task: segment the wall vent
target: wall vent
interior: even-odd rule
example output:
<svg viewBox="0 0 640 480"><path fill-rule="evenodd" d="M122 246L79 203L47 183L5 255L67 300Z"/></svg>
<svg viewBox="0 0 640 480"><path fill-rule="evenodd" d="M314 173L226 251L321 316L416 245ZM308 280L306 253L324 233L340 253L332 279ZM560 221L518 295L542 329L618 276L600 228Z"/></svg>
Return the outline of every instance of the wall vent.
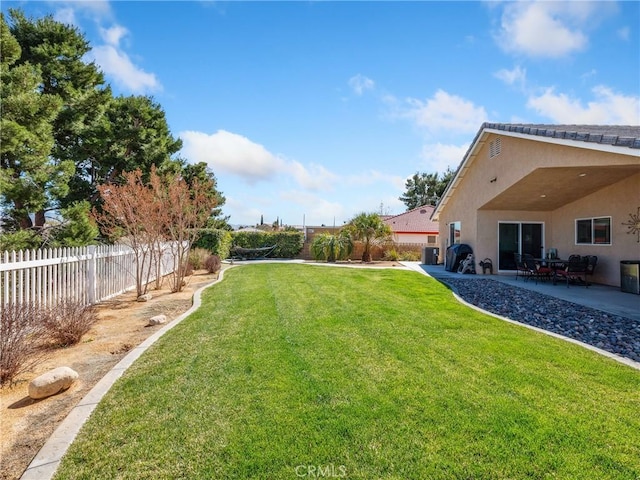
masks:
<svg viewBox="0 0 640 480"><path fill-rule="evenodd" d="M489 157L491 158L495 157L500 154L501 150L501 137L497 137L496 139L490 142L489 149Z"/></svg>

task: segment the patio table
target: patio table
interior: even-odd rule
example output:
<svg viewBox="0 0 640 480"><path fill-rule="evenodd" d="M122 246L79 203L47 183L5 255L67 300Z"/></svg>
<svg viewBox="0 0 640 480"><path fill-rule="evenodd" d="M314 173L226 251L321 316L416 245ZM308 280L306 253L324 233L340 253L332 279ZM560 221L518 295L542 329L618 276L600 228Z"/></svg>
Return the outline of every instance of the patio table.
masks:
<svg viewBox="0 0 640 480"><path fill-rule="evenodd" d="M535 258L535 261L547 266L553 269L558 268L557 265L563 265L569 262L565 259L555 258L551 259L547 258Z"/></svg>
<svg viewBox="0 0 640 480"><path fill-rule="evenodd" d="M555 258L536 258L535 261L540 263L541 265L545 265L549 267L553 271L552 278L553 283L555 286L557 279L557 275L556 271L563 269L565 264L569 261L565 259Z"/></svg>

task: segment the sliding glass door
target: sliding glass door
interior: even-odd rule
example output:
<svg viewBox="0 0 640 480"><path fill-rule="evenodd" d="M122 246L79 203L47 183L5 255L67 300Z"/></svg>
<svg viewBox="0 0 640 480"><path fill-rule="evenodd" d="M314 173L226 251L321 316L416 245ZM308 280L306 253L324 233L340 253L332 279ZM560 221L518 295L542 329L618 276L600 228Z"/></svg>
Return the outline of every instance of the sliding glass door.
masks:
<svg viewBox="0 0 640 480"><path fill-rule="evenodd" d="M543 223L499 222L499 270L515 270L514 254L517 253L523 254L528 253L539 259L544 256L543 230Z"/></svg>

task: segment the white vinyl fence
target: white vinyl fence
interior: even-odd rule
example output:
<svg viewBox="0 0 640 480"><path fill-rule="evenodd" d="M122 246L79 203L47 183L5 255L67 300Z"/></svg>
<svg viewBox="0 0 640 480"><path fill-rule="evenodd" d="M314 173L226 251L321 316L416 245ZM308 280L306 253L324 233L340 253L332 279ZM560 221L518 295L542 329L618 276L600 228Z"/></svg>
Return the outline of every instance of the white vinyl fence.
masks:
<svg viewBox="0 0 640 480"><path fill-rule="evenodd" d="M60 248L0 253L0 311L5 304L35 303L44 306L52 306L65 298L88 304L94 304L135 288L136 282L135 254L130 247L122 245L106 245L69 248ZM174 258L171 248L162 248L161 275L165 275L173 271L178 262ZM155 268L152 268L150 281L155 280Z"/></svg>

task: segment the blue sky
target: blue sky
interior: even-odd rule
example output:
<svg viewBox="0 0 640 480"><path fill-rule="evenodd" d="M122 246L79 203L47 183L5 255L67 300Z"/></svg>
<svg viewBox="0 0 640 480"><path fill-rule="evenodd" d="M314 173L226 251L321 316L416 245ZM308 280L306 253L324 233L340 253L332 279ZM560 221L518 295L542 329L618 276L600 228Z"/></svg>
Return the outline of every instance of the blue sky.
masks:
<svg viewBox="0 0 640 480"><path fill-rule="evenodd" d="M147 94L164 107L171 132L185 142L181 155L191 162L208 162L227 201L223 210L233 224L254 225L263 217L266 224L279 219L289 225L340 225L361 211L400 214L406 207L397 199L405 190L405 180L416 172L439 172L456 168L483 122L640 125L640 2L434 2L325 2L87 1L15 2L3 0L1 8L20 7L33 18L51 14L57 19L78 26L93 46L90 58L98 64L117 95Z"/></svg>

